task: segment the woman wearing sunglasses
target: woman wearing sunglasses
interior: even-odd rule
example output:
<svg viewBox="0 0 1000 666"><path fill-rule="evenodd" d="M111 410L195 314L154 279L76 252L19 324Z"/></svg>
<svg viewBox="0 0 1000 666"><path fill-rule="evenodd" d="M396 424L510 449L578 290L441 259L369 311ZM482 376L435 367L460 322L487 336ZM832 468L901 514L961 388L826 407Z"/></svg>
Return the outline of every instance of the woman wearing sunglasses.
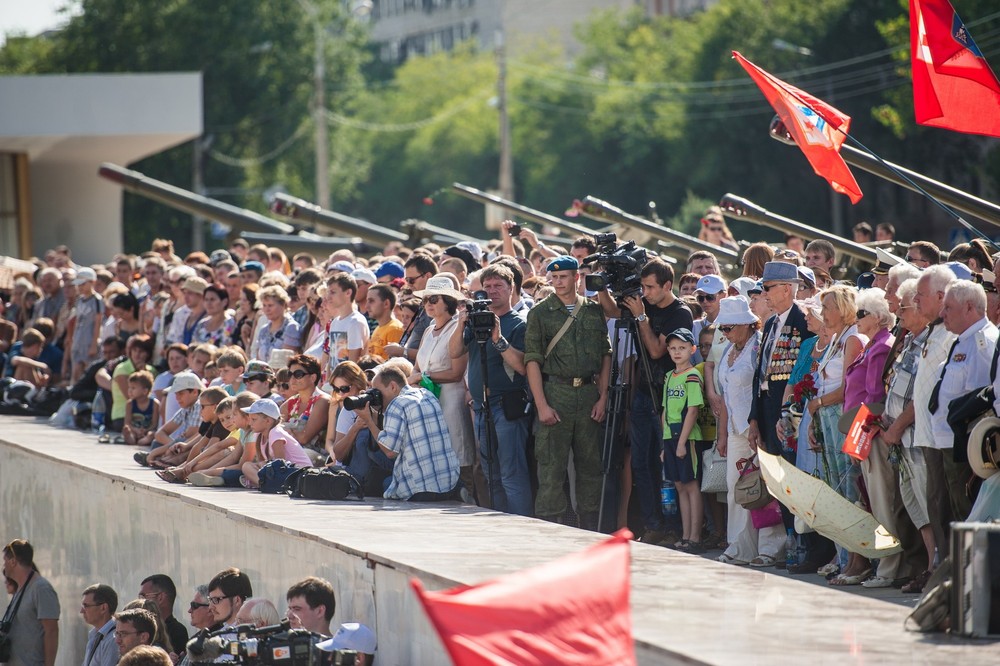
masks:
<svg viewBox="0 0 1000 666"><path fill-rule="evenodd" d="M370 387L364 370L357 364L346 360L335 367L329 379L332 389L328 415L329 422L337 425L328 428L325 447L329 457L328 465L343 464L350 473L368 488L382 488L382 482L391 472L393 463L371 439L371 434L365 422L357 417L357 412L341 407L345 398L356 396Z"/></svg>
<svg viewBox="0 0 1000 666"><path fill-rule="evenodd" d="M281 405L282 420L286 428L307 451L311 455L322 451L328 426L330 406L330 396L317 388L321 375L319 362L313 357L303 354L290 357L287 369L289 390L294 394Z"/></svg>

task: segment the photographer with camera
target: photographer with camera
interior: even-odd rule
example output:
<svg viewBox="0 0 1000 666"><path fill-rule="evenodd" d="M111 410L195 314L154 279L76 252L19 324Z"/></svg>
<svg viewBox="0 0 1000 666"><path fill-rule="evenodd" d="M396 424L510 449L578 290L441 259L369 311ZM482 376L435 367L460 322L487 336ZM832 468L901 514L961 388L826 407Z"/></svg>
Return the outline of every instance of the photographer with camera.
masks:
<svg viewBox="0 0 1000 666"><path fill-rule="evenodd" d="M453 360L468 355L468 383L476 420L476 435L494 509L530 517L533 512L526 448L530 425L530 404L527 398L524 359L524 337L528 321L512 309L515 276L508 267L496 263L482 270L480 278L486 298L478 298L469 306L459 311L459 323L449 341L449 353ZM487 415L484 395L489 411Z"/></svg>
<svg viewBox="0 0 1000 666"><path fill-rule="evenodd" d="M33 560L33 547L27 540L15 539L3 547L3 575L13 581L17 587L0 624L0 658L0 662L28 666L54 666L59 642L59 624L60 606L57 593L49 581L41 576Z"/></svg>
<svg viewBox="0 0 1000 666"><path fill-rule="evenodd" d="M577 295L579 262L571 256L560 256L548 264L547 268L554 293L528 312L524 356L528 381L536 406L540 423L536 432L536 449L539 487L536 505L536 516L558 523L568 508L564 488L570 449L573 453L576 480L577 506L581 528L597 529L602 484L601 453L601 423L605 416L611 364L611 350L606 321L599 305Z"/></svg>
<svg viewBox="0 0 1000 666"><path fill-rule="evenodd" d="M628 420L631 446L631 467L645 530L640 540L649 543L658 543L668 536L661 502L662 470L660 455L663 440L661 400L665 378L675 367L667 352L666 335L682 327L689 330L694 325L691 310L673 294L674 271L671 265L660 259L653 259L644 264L639 273L641 293L623 296L619 305L608 290L599 291L598 299L607 317L622 317L623 307L634 319L638 333L638 341L648 358L651 376L647 376L647 369L641 358L637 363Z"/></svg>
<svg viewBox="0 0 1000 666"><path fill-rule="evenodd" d="M421 387L408 386L406 374L396 365L389 363L379 367L372 382L372 388L353 399L349 398L344 401L344 407L355 410L359 420L363 421L386 456L394 461L392 476L383 496L387 499L399 499L413 501L445 501L459 498L459 465L450 441L450 436L439 401L430 391ZM373 413L373 409L380 409L378 417Z"/></svg>

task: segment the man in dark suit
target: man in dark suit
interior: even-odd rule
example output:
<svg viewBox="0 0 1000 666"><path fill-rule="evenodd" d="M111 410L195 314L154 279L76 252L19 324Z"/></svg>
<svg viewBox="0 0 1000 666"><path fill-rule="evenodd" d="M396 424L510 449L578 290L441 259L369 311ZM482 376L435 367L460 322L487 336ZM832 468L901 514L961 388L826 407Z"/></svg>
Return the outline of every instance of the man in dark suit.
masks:
<svg viewBox="0 0 1000 666"><path fill-rule="evenodd" d="M767 262L764 269L762 279L765 298L775 314L768 319L763 330L761 350L755 369L754 390L748 438L751 447L756 450L759 446L772 455L783 455L794 463L795 452L785 452L777 433L777 424L780 418L785 391L791 372L799 355L802 342L815 334L807 329L806 315L794 302L800 281L797 266L782 262ZM790 568L790 573L812 573L828 562L834 551L832 542L814 534L804 534L802 538L807 551L806 561ZM786 528L793 526L793 515L782 505L782 516Z"/></svg>
<svg viewBox="0 0 1000 666"><path fill-rule="evenodd" d="M755 449L762 444L766 452L776 455L782 455L782 445L777 434L776 427L780 418L785 389L798 356L802 341L815 335L807 329L806 315L795 305L794 300L801 281L795 265L783 262L767 262L763 272L762 281L765 298L775 314L768 319L763 330L761 350L755 369L754 393L750 419L749 444Z"/></svg>

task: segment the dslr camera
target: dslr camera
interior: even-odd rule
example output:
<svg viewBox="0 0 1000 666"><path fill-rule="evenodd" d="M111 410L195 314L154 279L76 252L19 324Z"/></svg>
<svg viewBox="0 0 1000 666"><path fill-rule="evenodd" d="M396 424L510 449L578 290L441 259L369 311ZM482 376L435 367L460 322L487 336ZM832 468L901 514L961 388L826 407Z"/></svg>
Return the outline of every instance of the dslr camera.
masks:
<svg viewBox="0 0 1000 666"><path fill-rule="evenodd" d="M240 625L234 628L224 628L209 634L200 634L188 643L188 650L193 664L206 664L214 662L223 655L233 656L233 663L249 666L352 666L357 663L357 652L352 650L340 650L328 652L319 649L317 645L325 639L321 636L303 629L291 629L287 619L279 624L258 628L253 625ZM234 641L226 638L235 634Z"/></svg>
<svg viewBox="0 0 1000 666"><path fill-rule="evenodd" d="M344 398L343 403L345 409L352 410L356 410L369 406L376 409L383 407L383 393L378 389L373 387L361 392L356 396Z"/></svg>
<svg viewBox="0 0 1000 666"><path fill-rule="evenodd" d="M637 296L642 294L640 272L647 259L646 249L637 247L634 240L617 246L617 236L613 233L594 234L594 240L598 247L598 252L583 259L584 264L595 263L601 269L585 276L585 287L591 291L601 291L608 290L617 301L629 296Z"/></svg>
<svg viewBox="0 0 1000 666"><path fill-rule="evenodd" d="M492 302L485 291L476 291L473 295L473 299L467 302L469 325L473 331L474 339L479 343L485 343L490 339L494 328L497 324L495 316L490 307Z"/></svg>

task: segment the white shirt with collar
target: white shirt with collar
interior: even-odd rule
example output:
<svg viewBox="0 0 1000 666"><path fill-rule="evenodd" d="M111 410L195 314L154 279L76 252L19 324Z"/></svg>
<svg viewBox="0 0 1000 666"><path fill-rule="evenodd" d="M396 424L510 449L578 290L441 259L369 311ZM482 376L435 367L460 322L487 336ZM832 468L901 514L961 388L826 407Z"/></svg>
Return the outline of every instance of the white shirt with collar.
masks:
<svg viewBox="0 0 1000 666"><path fill-rule="evenodd" d="M937 377L941 377L942 367L944 372L938 397L938 411L931 416L933 435L933 448L942 449L954 448L954 433L947 421L949 404L952 400L972 391L990 384L990 368L998 337L998 328L984 317L960 334L950 356L937 367Z"/></svg>
<svg viewBox="0 0 1000 666"><path fill-rule="evenodd" d="M952 344L957 336L950 332L939 322L934 327L926 341L921 352L921 357L918 361L913 397L915 407L914 445L931 448L935 448L931 414L927 408L933 389L940 375L941 366Z"/></svg>
<svg viewBox="0 0 1000 666"><path fill-rule="evenodd" d="M87 645L82 666L114 666L118 663L120 655L119 650L113 635L116 625L114 618L112 618L99 629L90 628Z"/></svg>

